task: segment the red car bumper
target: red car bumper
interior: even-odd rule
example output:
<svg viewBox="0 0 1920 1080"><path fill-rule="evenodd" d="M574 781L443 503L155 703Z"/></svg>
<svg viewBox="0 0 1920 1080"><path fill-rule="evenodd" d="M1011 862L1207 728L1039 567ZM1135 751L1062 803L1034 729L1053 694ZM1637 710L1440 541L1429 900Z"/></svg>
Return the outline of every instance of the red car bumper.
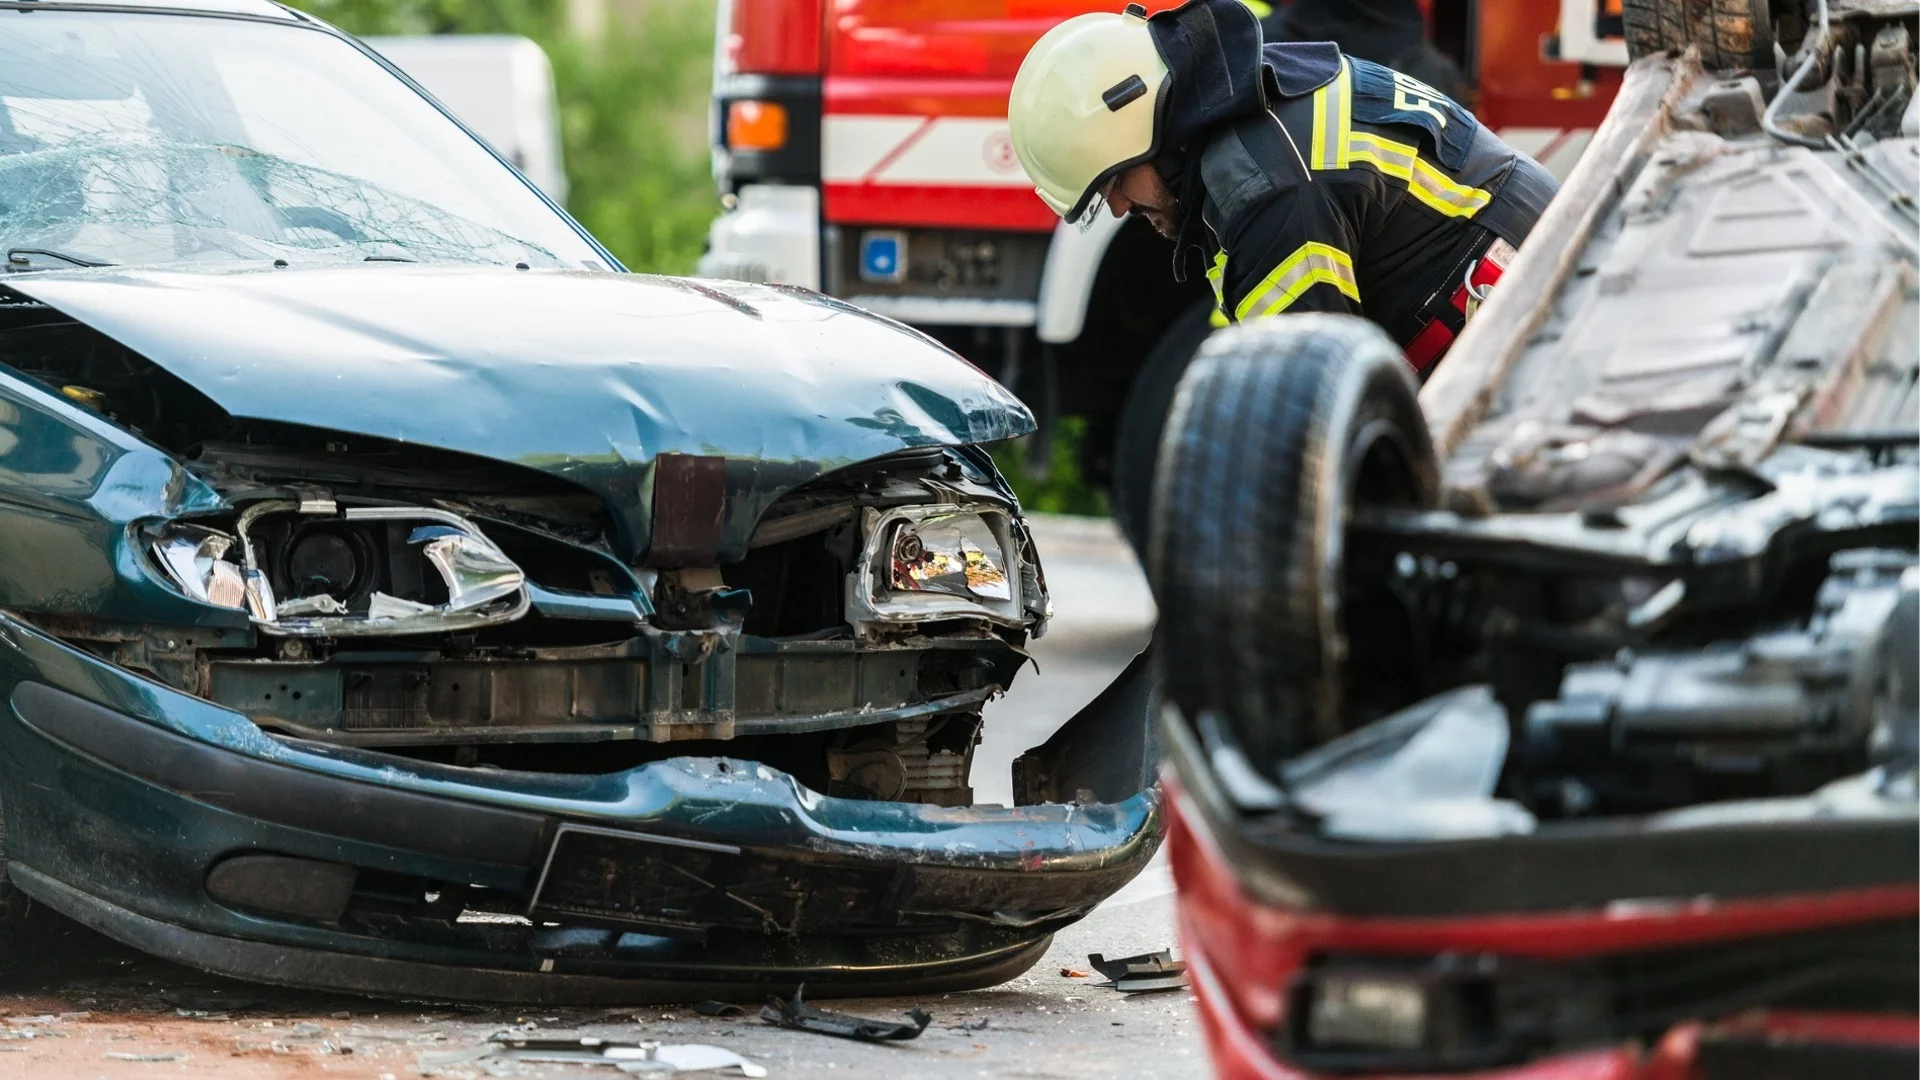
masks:
<svg viewBox="0 0 1920 1080"><path fill-rule="evenodd" d="M1316 1080L1333 1075L1302 1070L1279 1059L1275 1037L1286 1018L1288 986L1313 955L1333 952L1430 956L1450 951L1489 952L1553 961L1624 951L1696 944L1920 916L1920 895L1910 886L1732 902L1615 904L1599 910L1474 919L1349 918L1257 904L1249 897L1176 780L1167 779L1170 807L1167 849L1178 890L1180 934L1216 1074L1224 1080ZM1897 1052L1920 1060L1920 1018L1881 1014L1787 1013L1749 1012L1729 1021L1677 1023L1650 1047L1636 1042L1558 1054L1518 1065L1446 1077L1479 1080L1718 1080L1729 1073L1703 1066L1702 1046L1751 1042L1772 1047L1838 1046Z"/></svg>

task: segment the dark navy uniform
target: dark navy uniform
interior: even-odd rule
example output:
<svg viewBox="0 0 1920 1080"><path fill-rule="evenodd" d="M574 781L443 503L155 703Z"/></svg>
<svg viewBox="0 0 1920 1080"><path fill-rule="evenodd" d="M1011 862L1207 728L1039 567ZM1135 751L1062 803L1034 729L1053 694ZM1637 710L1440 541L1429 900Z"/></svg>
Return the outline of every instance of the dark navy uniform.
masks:
<svg viewBox="0 0 1920 1080"><path fill-rule="evenodd" d="M1217 324L1303 311L1344 312L1368 317L1389 332L1423 375L1463 325L1472 303L1526 236L1556 190L1555 180L1539 164L1503 143L1455 101L1411 76L1342 52L1333 42L1263 42L1258 22L1237 0L1196 0L1150 17L1147 25L1170 76L1160 100L1154 163L1178 203L1175 277L1184 276L1194 250L1207 262L1218 301Z"/></svg>
<svg viewBox="0 0 1920 1080"><path fill-rule="evenodd" d="M1345 312L1373 318L1406 349L1435 318L1448 325L1440 351L1464 322L1465 309L1455 301L1481 259L1517 248L1555 191L1555 181L1536 162L1502 143L1460 105L1410 77L1364 60L1341 55L1335 65L1273 55L1303 46L1267 45L1265 50L1284 83L1266 111L1233 121L1212 133L1201 155L1205 219L1219 247L1209 274L1220 302L1216 324L1301 311ZM1409 358L1424 370L1439 354ZM1329 75L1309 91L1300 80Z"/></svg>

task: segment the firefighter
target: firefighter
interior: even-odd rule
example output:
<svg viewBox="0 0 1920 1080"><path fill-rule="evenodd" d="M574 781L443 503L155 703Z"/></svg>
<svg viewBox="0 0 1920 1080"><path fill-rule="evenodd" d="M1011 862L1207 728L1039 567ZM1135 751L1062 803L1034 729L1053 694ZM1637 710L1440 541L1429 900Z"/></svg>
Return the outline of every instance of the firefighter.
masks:
<svg viewBox="0 0 1920 1080"><path fill-rule="evenodd" d="M1238 0L1193 0L1150 18L1137 3L1122 13L1086 13L1054 27L1033 46L1014 81L1009 110L1012 145L1043 200L1069 222L1082 220L1104 202L1116 216L1137 214L1175 242L1174 275L1183 281L1197 249L1217 299L1216 326L1300 311L1345 312L1370 318L1395 339L1424 378L1511 258L1555 191L1555 180L1535 162L1501 142L1459 104L1410 76L1342 53L1332 42L1263 42L1255 16Z"/></svg>

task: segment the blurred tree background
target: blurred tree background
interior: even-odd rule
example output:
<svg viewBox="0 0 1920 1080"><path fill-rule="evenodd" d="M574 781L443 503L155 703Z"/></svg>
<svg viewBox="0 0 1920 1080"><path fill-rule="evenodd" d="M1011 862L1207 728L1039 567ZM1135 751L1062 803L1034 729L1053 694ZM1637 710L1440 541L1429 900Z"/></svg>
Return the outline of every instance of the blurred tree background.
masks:
<svg viewBox="0 0 1920 1080"><path fill-rule="evenodd" d="M703 247L707 226L719 208L710 176L706 126L714 42L715 0L290 0L294 4L355 35L461 33L520 34L540 43L554 66L570 212L633 271L690 274Z"/></svg>

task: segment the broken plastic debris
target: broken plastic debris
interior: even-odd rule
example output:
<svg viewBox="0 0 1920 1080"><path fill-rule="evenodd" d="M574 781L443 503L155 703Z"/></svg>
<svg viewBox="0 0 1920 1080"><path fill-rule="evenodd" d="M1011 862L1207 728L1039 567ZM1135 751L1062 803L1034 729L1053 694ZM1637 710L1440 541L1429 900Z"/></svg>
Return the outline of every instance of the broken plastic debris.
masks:
<svg viewBox="0 0 1920 1080"><path fill-rule="evenodd" d="M1170 949L1109 961L1102 954L1089 954L1088 964L1110 981L1101 985L1127 994L1175 990L1187 986L1187 964L1174 957Z"/></svg>
<svg viewBox="0 0 1920 1080"><path fill-rule="evenodd" d="M179 1062L187 1060L188 1054L182 1053L144 1054L113 1051L108 1051L104 1056L110 1059L119 1061L153 1063Z"/></svg>
<svg viewBox="0 0 1920 1080"><path fill-rule="evenodd" d="M766 1078L767 1069L724 1047L702 1044L662 1044L655 1042L629 1042L591 1037L562 1038L556 1037L529 1038L505 1032L492 1037L487 1044L456 1051L419 1055L419 1068L423 1071L490 1060L513 1062L541 1062L615 1067L623 1072L647 1075L726 1072L749 1078Z"/></svg>
<svg viewBox="0 0 1920 1080"><path fill-rule="evenodd" d="M277 614L281 617L344 615L349 610L343 602L328 594L322 594L292 599L277 604Z"/></svg>
<svg viewBox="0 0 1920 1080"><path fill-rule="evenodd" d="M256 569L249 569L245 573L247 607L253 620L271 623L278 619L278 607L270 583L262 572Z"/></svg>
<svg viewBox="0 0 1920 1080"><path fill-rule="evenodd" d="M370 595L367 616L369 620L399 619L431 613L436 610L432 605L404 599L376 591Z"/></svg>
<svg viewBox="0 0 1920 1080"><path fill-rule="evenodd" d="M1091 973L1087 971L1072 967L1062 967L1060 970L1060 976L1068 978L1087 978L1091 977Z"/></svg>
<svg viewBox="0 0 1920 1080"><path fill-rule="evenodd" d="M1288 762L1281 770L1296 804L1319 819L1322 836L1371 841L1430 841L1531 833L1537 820L1519 803L1491 797L1507 756L1509 728L1506 712L1483 684L1441 693L1332 741Z"/></svg>
<svg viewBox="0 0 1920 1080"><path fill-rule="evenodd" d="M240 568L231 562L220 560L213 562L207 583L207 599L209 603L238 610L245 608L247 603L245 579Z"/></svg>
<svg viewBox="0 0 1920 1080"><path fill-rule="evenodd" d="M216 585L216 577L225 555L232 545L232 540L226 535L197 529L170 535L154 543L152 550L156 558L180 586L194 599L235 607L241 605L224 600L213 600L210 595ZM230 595L231 584L220 582L223 597ZM227 563L230 570L239 569Z"/></svg>
<svg viewBox="0 0 1920 1080"><path fill-rule="evenodd" d="M465 611L514 594L525 584L525 574L502 551L485 538L446 526L426 526L414 529L408 541L412 543L424 543L423 553L441 574L448 587L449 597L446 610Z"/></svg>
<svg viewBox="0 0 1920 1080"><path fill-rule="evenodd" d="M747 1013L744 1007L714 1000L698 1002L693 1008L699 1015L714 1017L734 1017L743 1016Z"/></svg>
<svg viewBox="0 0 1920 1080"><path fill-rule="evenodd" d="M911 1023L862 1018L818 1009L804 1003L802 985L788 1001L773 996L760 1012L761 1019L779 1026L821 1034L865 1041L902 1041L917 1038L931 1022L931 1016L916 1006L907 1013Z"/></svg>

